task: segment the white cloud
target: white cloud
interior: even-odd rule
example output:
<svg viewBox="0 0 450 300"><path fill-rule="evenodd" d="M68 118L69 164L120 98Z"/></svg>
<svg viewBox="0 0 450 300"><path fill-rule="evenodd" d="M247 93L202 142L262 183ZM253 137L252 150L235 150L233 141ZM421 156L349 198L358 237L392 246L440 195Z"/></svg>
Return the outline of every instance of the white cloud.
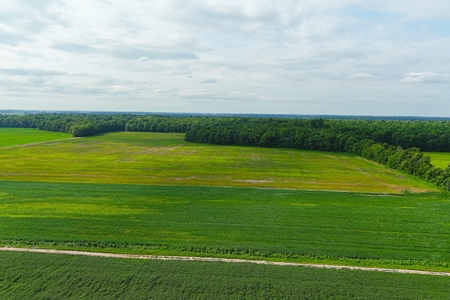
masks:
<svg viewBox="0 0 450 300"><path fill-rule="evenodd" d="M186 70L176 70L170 69L172 70L168 70L167 73L168 76L189 76L193 74L190 71Z"/></svg>
<svg viewBox="0 0 450 300"><path fill-rule="evenodd" d="M405 83L438 83L449 82L450 78L450 74L444 74L432 72L413 72L409 73L406 73L403 79L400 80L400 82Z"/></svg>
<svg viewBox="0 0 450 300"><path fill-rule="evenodd" d="M344 79L351 80L365 80L375 78L375 76L370 74L364 73L356 73L354 74L349 75L345 77L344 78Z"/></svg>
<svg viewBox="0 0 450 300"><path fill-rule="evenodd" d="M217 83L218 80L214 78L208 78L210 79L206 79L200 82L203 84L206 84Z"/></svg>
<svg viewBox="0 0 450 300"><path fill-rule="evenodd" d="M174 89L165 89L167 90L160 89L156 89L155 93L160 96L167 96L187 99L218 100L249 100L262 99L263 97L255 95L254 93L248 93L236 91L209 90L207 89L182 89L178 90Z"/></svg>
<svg viewBox="0 0 450 300"><path fill-rule="evenodd" d="M44 70L26 69L22 69L4 68L0 68L0 73L12 75L18 75L25 76L29 75L36 76L54 76L67 75L67 73L53 70Z"/></svg>
<svg viewBox="0 0 450 300"><path fill-rule="evenodd" d="M223 100L253 100L258 97L253 93L249 93L233 91L218 91L202 89L186 89L178 91L178 96L182 98L199 99L208 99L212 100L216 99Z"/></svg>

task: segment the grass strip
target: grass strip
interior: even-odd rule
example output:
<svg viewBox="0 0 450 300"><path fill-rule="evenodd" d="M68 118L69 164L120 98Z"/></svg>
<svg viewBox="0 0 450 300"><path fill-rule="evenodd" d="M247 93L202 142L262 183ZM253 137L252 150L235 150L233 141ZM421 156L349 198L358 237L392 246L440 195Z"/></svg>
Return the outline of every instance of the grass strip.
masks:
<svg viewBox="0 0 450 300"><path fill-rule="evenodd" d="M263 251L256 249L244 249L206 246L180 245L148 244L103 242L87 241L67 241L45 240L9 239L0 239L0 246L17 247L27 247L46 249L71 250L125 254L148 255L163 255L186 256L229 258L290 262L318 264L327 264L351 266L395 268L403 269L437 271L446 272L450 271L450 264L447 262L434 262L417 260L367 259L362 258L340 257L324 255L303 254L288 252L277 252Z"/></svg>
<svg viewBox="0 0 450 300"><path fill-rule="evenodd" d="M433 165L442 169L446 169L449 166L450 162L450 153L448 152L424 152L424 155L430 156L431 160L431 162Z"/></svg>

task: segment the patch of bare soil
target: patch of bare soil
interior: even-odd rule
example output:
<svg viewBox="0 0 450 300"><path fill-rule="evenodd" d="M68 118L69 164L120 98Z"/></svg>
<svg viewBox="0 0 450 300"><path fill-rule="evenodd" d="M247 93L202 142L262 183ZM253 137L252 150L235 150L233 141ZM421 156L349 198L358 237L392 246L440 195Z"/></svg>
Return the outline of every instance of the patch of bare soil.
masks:
<svg viewBox="0 0 450 300"><path fill-rule="evenodd" d="M190 176L192 177L180 178L172 178L176 181L178 181L189 180L197 178L194 176Z"/></svg>
<svg viewBox="0 0 450 300"><path fill-rule="evenodd" d="M238 182L253 183L272 183L275 181L273 180L233 180L234 182Z"/></svg>

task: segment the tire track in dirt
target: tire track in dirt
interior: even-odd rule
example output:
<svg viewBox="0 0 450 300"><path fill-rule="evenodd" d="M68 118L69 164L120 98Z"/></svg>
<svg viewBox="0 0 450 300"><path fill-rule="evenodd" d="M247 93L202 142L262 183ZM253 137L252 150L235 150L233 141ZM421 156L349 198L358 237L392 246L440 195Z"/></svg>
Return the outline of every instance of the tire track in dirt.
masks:
<svg viewBox="0 0 450 300"><path fill-rule="evenodd" d="M393 273L428 275L439 276L450 276L450 272L438 272L403 269L371 268L367 267L347 266L337 265L315 264L300 263L278 262L259 260L233 259L227 258L200 257L186 256L171 256L149 255L118 254L110 253L64 250L49 249L29 248L0 247L0 251L21 252L41 253L54 254L70 255L89 256L111 258L132 259L155 260L180 261L192 261L213 262L236 263L247 263L263 265L292 266L331 269L343 269L352 270L371 271Z"/></svg>
<svg viewBox="0 0 450 300"><path fill-rule="evenodd" d="M66 138L54 140L49 141L37 142L29 143L25 144L21 144L6 146L0 146L0 149L16 148L33 146L40 145L50 144L56 142L58 142L68 140L79 139L82 137L73 137L69 138Z"/></svg>

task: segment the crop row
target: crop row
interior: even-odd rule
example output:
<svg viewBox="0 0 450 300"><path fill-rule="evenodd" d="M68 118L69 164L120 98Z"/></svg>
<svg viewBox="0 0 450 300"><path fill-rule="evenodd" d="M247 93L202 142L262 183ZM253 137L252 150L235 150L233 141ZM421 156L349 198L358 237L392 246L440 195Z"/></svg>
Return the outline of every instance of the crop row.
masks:
<svg viewBox="0 0 450 300"><path fill-rule="evenodd" d="M153 261L44 254L0 252L0 299L77 299L81 298L100 299L254 299L446 299L450 290L448 277L342 270L338 270L246 264L236 264L212 262Z"/></svg>

